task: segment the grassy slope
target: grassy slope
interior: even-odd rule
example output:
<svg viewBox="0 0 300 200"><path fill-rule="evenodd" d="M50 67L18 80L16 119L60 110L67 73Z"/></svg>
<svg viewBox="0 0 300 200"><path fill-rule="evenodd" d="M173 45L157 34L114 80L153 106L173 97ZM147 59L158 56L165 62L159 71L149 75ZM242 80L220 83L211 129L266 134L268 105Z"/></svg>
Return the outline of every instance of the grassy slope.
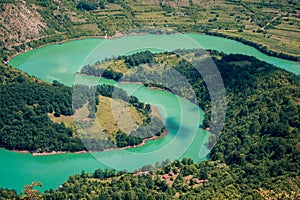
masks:
<svg viewBox="0 0 300 200"><path fill-rule="evenodd" d="M48 115L53 122L60 123L64 123L68 127L73 129L77 128L77 132L80 136L84 136L88 133L90 138L91 137L95 138L100 132L105 132L107 137L114 137L115 133L120 130L130 135L130 131L143 123L144 116L136 110L136 108L131 105L127 105L123 100L108 98L110 97L99 96L99 105L97 105L96 120L88 118L89 112L86 104L81 108L77 109L74 116L66 116L54 117L53 113L49 114ZM92 122L88 128L81 129L79 123L85 120L88 120Z"/></svg>

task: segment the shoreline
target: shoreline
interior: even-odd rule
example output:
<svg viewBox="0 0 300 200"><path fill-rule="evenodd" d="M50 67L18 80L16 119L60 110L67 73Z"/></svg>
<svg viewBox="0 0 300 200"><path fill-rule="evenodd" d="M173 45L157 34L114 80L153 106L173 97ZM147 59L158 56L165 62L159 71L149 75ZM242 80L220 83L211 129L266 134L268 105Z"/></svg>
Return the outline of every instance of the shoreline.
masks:
<svg viewBox="0 0 300 200"><path fill-rule="evenodd" d="M77 37L69 38L53 42L46 43L38 46L34 48L30 47L30 48L23 50L25 51L18 52L8 57L8 61L4 63L6 63L8 65L13 58L28 51L44 47L50 45L61 45L68 42L77 41L87 39L102 39L104 40L109 39L113 39L120 38L126 36L138 35L135 33L126 34L126 35L122 33L117 31L115 35L111 36L106 36L108 35L103 36L97 35L89 35ZM25 44L32 42L30 41ZM35 40L31 40L34 41L36 41ZM46 37L48 36L43 36ZM40 39L43 37L39 38ZM39 39L35 39L37 40Z"/></svg>
<svg viewBox="0 0 300 200"><path fill-rule="evenodd" d="M118 150L123 150L133 148L140 147L146 144L147 140L148 141L159 139L167 135L168 131L167 132L166 128L160 136L155 136L148 138L143 139L142 143L139 144L134 146L128 146L120 148L115 147L103 150L104 151L90 151L84 150L76 152L58 151L46 152L36 153L38 152L31 153L30 151L26 150L7 150L10 151L22 154L29 154L33 156L47 156L51 155L68 154L83 154L99 152L104 152Z"/></svg>
<svg viewBox="0 0 300 200"><path fill-rule="evenodd" d="M120 148L115 148L115 147L103 150L103 151L100 152L104 152L118 150L124 150L132 148L140 147L146 144L147 140L148 141L159 139L167 135L168 131L167 132L166 128L160 136L151 136L153 137L143 139L142 143L139 144L134 146L128 146Z"/></svg>
<svg viewBox="0 0 300 200"><path fill-rule="evenodd" d="M18 153L23 154L29 154L33 156L43 156L50 155L67 154L82 154L89 153L88 151L84 150L76 152L59 151L43 152L33 152L33 153L28 150L10 150L3 148L4 149L9 151Z"/></svg>
<svg viewBox="0 0 300 200"><path fill-rule="evenodd" d="M36 153L31 153L31 155L36 156L41 156L50 155L65 154L69 153L72 154L85 154L89 152L85 150L81 150L83 151L74 152L58 151L46 152L38 153L34 152Z"/></svg>
<svg viewBox="0 0 300 200"><path fill-rule="evenodd" d="M159 139L167 135L168 131L169 130L165 129L160 136L156 136L156 135L149 138L145 138L140 144L133 146L126 146L121 148L115 147L107 149L105 149L102 151L93 151L83 150L75 152L60 151L42 152L31 152L28 150L7 150L10 151L22 154L30 154L33 156L46 156L50 155L67 154L83 154L99 152L103 152L117 150L124 150L126 149L140 147L144 145L148 141ZM151 111L152 109L151 115L158 117L163 123L163 119L161 115L159 114L158 109L158 108L152 105L151 106Z"/></svg>
<svg viewBox="0 0 300 200"><path fill-rule="evenodd" d="M121 84L135 84L143 86L148 90L158 90L173 93L171 94L177 95L175 94L171 91L167 89L157 86L153 86L150 84L139 82L122 81L121 81L116 83ZM87 76L89 76L88 74ZM111 80L110 78L109 80Z"/></svg>
<svg viewBox="0 0 300 200"><path fill-rule="evenodd" d="M290 61L299 62L300 58L296 56L284 52L280 52L270 49L264 49L264 45L259 44L249 40L247 40L241 37L227 35L219 32L210 31L206 32L200 32L192 31L189 33L194 34L201 34L213 36L227 39L239 42L243 44L247 45L256 49L260 52L264 54L269 56L286 60ZM31 47L20 52L18 52L10 56L8 56L8 60L9 61L5 62L8 66L12 59L20 54L26 53L28 51L35 49L41 48L45 46L58 44L59 45L68 42L87 39L89 38L92 39L104 39L102 40L120 38L125 36L142 35L147 34L143 32L139 33L132 32L127 34L122 32L116 31L115 35L111 36L106 36L108 35L103 36L97 35L89 35L77 37L69 38L53 42L46 43L41 45L34 48ZM187 34L184 32L178 33L176 32L174 33L163 33L166 34ZM30 41L25 44L32 42ZM44 36L42 37L46 37L48 36Z"/></svg>
<svg viewBox="0 0 300 200"><path fill-rule="evenodd" d="M204 32L205 35L215 36L239 42L243 44L254 48L260 52L268 56L269 56L281 59L295 62L299 62L300 61L300 57L295 55L293 55L283 52L273 50L268 48L266 44L262 44L254 42L250 40L245 39L242 37L237 36L227 35L226 34L214 31L207 31L209 32ZM194 32L197 34L200 34L196 32Z"/></svg>

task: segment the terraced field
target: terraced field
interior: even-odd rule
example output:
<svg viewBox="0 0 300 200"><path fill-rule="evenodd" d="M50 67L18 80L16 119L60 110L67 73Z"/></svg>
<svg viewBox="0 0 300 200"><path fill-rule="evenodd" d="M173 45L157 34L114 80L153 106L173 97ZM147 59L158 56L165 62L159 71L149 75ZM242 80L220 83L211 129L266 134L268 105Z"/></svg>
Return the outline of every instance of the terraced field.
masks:
<svg viewBox="0 0 300 200"><path fill-rule="evenodd" d="M4 57L4 61L8 60L11 55L29 48L39 46L51 42L55 42L70 38L90 36L112 36L119 32L125 32L131 30L138 30L141 28L169 28L176 31L183 32L214 33L220 33L224 36L232 36L261 45L265 50L276 52L278 54L282 53L299 58L300 36L299 32L300 22L299 16L300 12L300 5L298 0L283 1L259 0L244 0L240 1L234 0L171 0L151 0L147 1L137 0L111 0L101 1L100 6L96 0L89 1L94 7L90 10L78 9L78 6L81 1L52 1L48 0L43 2L31 1L21 2L13 1L9 4L1 5L2 12L1 13L0 27L3 32L8 34L2 34L2 43L8 47L2 48L0 53ZM15 17L10 11L12 7L20 12L31 12L33 16L36 16L34 20L42 20L43 28L39 30L34 29L32 35L28 31L17 33L18 27L24 26L24 24L15 24L13 20ZM20 21L26 21L23 15L19 15ZM16 27L10 27L14 23ZM35 37L31 36L35 33Z"/></svg>

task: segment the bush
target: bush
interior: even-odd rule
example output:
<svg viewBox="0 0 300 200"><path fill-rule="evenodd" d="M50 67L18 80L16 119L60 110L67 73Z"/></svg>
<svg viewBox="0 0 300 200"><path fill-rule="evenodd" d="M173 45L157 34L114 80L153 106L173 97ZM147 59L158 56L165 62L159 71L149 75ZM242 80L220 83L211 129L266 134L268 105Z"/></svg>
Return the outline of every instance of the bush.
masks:
<svg viewBox="0 0 300 200"><path fill-rule="evenodd" d="M93 10L97 9L97 4L89 2L84 1L80 1L78 5L77 4L77 9L82 10L90 11Z"/></svg>

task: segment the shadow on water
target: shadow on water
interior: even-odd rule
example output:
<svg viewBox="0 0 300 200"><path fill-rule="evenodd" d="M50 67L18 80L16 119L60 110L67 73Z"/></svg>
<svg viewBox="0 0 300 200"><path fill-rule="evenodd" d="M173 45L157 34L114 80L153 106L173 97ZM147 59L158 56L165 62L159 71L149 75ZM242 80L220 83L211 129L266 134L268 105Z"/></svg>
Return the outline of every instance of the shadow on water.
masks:
<svg viewBox="0 0 300 200"><path fill-rule="evenodd" d="M179 130L180 126L180 122L179 124L177 118L173 117L168 117L166 120L165 125L168 130L175 133Z"/></svg>
<svg viewBox="0 0 300 200"><path fill-rule="evenodd" d="M191 132L191 128L188 127L183 125L182 123L178 122L177 118L173 117L169 117L171 118L167 118L166 121L165 125L168 131L169 131L168 134L171 134L175 136L176 135L182 137L186 136L182 133L189 133ZM178 133L180 132L181 134Z"/></svg>

